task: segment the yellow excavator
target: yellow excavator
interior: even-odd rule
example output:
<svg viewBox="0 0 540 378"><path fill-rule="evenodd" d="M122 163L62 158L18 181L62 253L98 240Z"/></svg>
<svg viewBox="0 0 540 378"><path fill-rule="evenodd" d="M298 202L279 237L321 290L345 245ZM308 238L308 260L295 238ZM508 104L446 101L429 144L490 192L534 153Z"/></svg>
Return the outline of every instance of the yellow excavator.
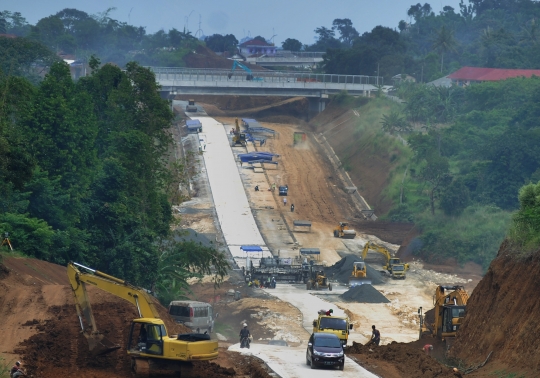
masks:
<svg viewBox="0 0 540 378"><path fill-rule="evenodd" d="M353 263L353 270L348 282L350 287L354 287L355 286L365 284L370 284L373 282L367 278L367 267L365 262L358 261Z"/></svg>
<svg viewBox="0 0 540 378"><path fill-rule="evenodd" d="M246 138L246 134L241 132L240 130L239 121L237 117L235 120L235 127L232 140L232 145L233 147L239 145L244 147L247 145Z"/></svg>
<svg viewBox="0 0 540 378"><path fill-rule="evenodd" d="M335 228L333 232L335 237L347 239L354 239L356 236L356 231L352 229L349 229L348 223L346 222L339 222L338 226Z"/></svg>
<svg viewBox="0 0 540 378"><path fill-rule="evenodd" d="M91 285L125 300L136 306L140 318L133 319L126 348L132 362L132 368L137 377L148 377L153 371L166 371L182 374L192 368L191 362L216 359L218 355L218 342L210 340L210 336L206 334L191 334L169 335L154 303L153 297L144 289L136 287L122 280L71 261L66 268L75 301L76 308L83 334L87 339L91 354L96 355L105 354L120 348L120 346L105 338L103 334L98 331L87 292L86 285Z"/></svg>
<svg viewBox="0 0 540 378"><path fill-rule="evenodd" d="M372 250L383 255L385 257L386 261L383 269L389 272L393 278L400 278L404 279L406 276L406 272L409 268L409 264L404 263L403 264L399 258L392 257L389 251L384 247L378 245L372 242L368 241L365 245L362 254L362 258L364 262L369 250Z"/></svg>
<svg viewBox="0 0 540 378"><path fill-rule="evenodd" d="M463 286L447 286L439 285L436 289L433 299L434 303L434 318L427 320L422 312L422 307L419 308L418 312L420 320L420 338L426 333L438 338L446 341L448 348L450 345L464 319L466 307L469 297Z"/></svg>

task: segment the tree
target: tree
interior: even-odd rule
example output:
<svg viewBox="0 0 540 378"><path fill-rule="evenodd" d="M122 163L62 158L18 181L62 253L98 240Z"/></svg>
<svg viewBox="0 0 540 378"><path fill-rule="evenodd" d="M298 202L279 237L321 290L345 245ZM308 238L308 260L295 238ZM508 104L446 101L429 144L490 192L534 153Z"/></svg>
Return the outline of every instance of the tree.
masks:
<svg viewBox="0 0 540 378"><path fill-rule="evenodd" d="M295 39L288 38L283 42L282 43L282 48L285 50L296 52L301 50L303 46L301 42Z"/></svg>
<svg viewBox="0 0 540 378"><path fill-rule="evenodd" d="M430 153L425 160L425 166L421 169L420 178L430 184L429 193L430 208L432 216L435 215L435 200L441 187L450 182L452 178L449 172L449 163L447 157L442 157L435 153Z"/></svg>
<svg viewBox="0 0 540 378"><path fill-rule="evenodd" d="M227 51L232 54L236 52L238 44L239 43L235 36L231 34L228 34L224 36L219 34L213 34L213 35L205 37L205 42L207 47L216 52L223 52Z"/></svg>
<svg viewBox="0 0 540 378"><path fill-rule="evenodd" d="M333 21L333 25L332 29L337 30L341 33L339 38L342 43L347 47L351 47L352 43L355 38L359 37L359 33L357 31L352 25L352 21L347 18L343 19L336 19Z"/></svg>
<svg viewBox="0 0 540 378"><path fill-rule="evenodd" d="M456 52L457 42L454 37L454 32L443 25L436 34L434 38L432 47L434 50L438 50L441 56L441 73L443 72L444 54L450 51Z"/></svg>
<svg viewBox="0 0 540 378"><path fill-rule="evenodd" d="M393 134L406 131L410 131L410 126L406 120L403 117L399 111L392 110L389 114L385 114L382 116L381 123L383 130L388 133Z"/></svg>

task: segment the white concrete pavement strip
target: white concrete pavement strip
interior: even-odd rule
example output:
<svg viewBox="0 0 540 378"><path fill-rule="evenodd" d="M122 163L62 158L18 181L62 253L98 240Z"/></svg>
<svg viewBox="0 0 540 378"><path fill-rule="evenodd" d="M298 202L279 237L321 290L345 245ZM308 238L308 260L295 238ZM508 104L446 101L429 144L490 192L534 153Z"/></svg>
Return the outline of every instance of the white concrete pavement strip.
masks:
<svg viewBox="0 0 540 378"><path fill-rule="evenodd" d="M336 370L331 368L324 368L312 369L306 363L306 346L296 347L290 347L260 344L252 343L250 349L241 349L238 343L229 347L229 351L235 351L244 354L256 356L262 360L278 375L282 378L300 378L304 377L315 378L335 377L354 378L376 378L377 376L369 372L350 359L346 357L344 369L343 371Z"/></svg>
<svg viewBox="0 0 540 378"><path fill-rule="evenodd" d="M239 266L245 265L246 253L239 249L243 245L252 245L261 246L264 257L271 257L254 219L250 207L243 185L238 172L237 164L231 149L229 140L224 126L213 118L207 117L193 117L202 123L203 131L205 133L207 146L203 156L215 206L222 232L233 257ZM252 256L257 257L261 256L260 253Z"/></svg>

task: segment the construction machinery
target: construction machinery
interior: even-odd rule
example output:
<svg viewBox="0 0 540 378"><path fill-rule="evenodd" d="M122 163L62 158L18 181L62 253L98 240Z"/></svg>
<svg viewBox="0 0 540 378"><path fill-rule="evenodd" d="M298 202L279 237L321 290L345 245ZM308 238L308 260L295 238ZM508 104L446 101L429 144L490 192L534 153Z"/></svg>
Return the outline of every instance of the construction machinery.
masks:
<svg viewBox="0 0 540 378"><path fill-rule="evenodd" d="M313 333L319 332L330 333L335 334L339 338L341 343L343 347L346 347L350 330L352 330L353 326L350 322L348 317L344 316L343 317L330 315L326 315L322 309L319 314L317 319L313 320Z"/></svg>
<svg viewBox="0 0 540 378"><path fill-rule="evenodd" d="M325 274L321 266L315 265L313 261L310 261L309 267L309 271L306 284L306 289L309 290L313 289L314 290L327 289L332 292L332 286L328 278Z"/></svg>
<svg viewBox="0 0 540 378"><path fill-rule="evenodd" d="M436 288L435 294L433 298L434 306L433 313L429 320L422 312L422 307L419 308L418 312L420 320L420 332L419 337L426 333L443 340L446 341L448 348L450 346L460 326L463 322L467 303L469 296L462 286L445 286L441 285Z"/></svg>
<svg viewBox="0 0 540 378"><path fill-rule="evenodd" d="M333 231L335 237L347 239L354 239L356 236L356 231L352 229L350 229L347 222L339 222L339 224L337 228Z"/></svg>
<svg viewBox="0 0 540 378"><path fill-rule="evenodd" d="M232 144L233 147L239 145L244 147L247 145L246 138L246 134L241 132L239 122L237 117L235 120L235 129L233 129L233 133Z"/></svg>
<svg viewBox="0 0 540 378"><path fill-rule="evenodd" d="M232 67L231 72L227 75L230 80L233 76L234 72L237 67L239 67L245 71L247 72L246 79L248 81L264 81L264 79L260 77L255 77L250 69L246 66L239 62L235 60Z"/></svg>
<svg viewBox="0 0 540 378"><path fill-rule="evenodd" d="M191 334L169 335L156 307L153 297L144 289L136 287L122 280L76 263L70 262L67 267L67 272L74 296L76 308L83 334L86 338L92 355L106 354L120 348L120 346L105 338L103 334L98 330L89 299L86 286L88 284L123 299L136 306L140 318L132 320L126 350L131 359L133 369L137 377L146 377L153 371L167 371L179 374L192 368L191 362L216 359L218 355L218 341L211 341L209 334Z"/></svg>
<svg viewBox="0 0 540 378"><path fill-rule="evenodd" d="M367 242L364 247L362 254L362 258L364 262L368 252L371 250L381 254L385 257L385 265L383 265L383 269L389 272L393 278L399 278L404 279L406 276L406 272L409 268L409 264L402 263L400 259L395 257L392 257L389 251L384 247L378 245L372 242Z"/></svg>
<svg viewBox="0 0 540 378"><path fill-rule="evenodd" d="M197 112L198 110L196 105L195 104L195 100L193 99L189 99L188 101L188 105L186 107L186 112Z"/></svg>
<svg viewBox="0 0 540 378"><path fill-rule="evenodd" d="M365 262L358 261L353 263L353 270L348 282L351 287L364 284L370 284L373 282L367 278L367 267Z"/></svg>

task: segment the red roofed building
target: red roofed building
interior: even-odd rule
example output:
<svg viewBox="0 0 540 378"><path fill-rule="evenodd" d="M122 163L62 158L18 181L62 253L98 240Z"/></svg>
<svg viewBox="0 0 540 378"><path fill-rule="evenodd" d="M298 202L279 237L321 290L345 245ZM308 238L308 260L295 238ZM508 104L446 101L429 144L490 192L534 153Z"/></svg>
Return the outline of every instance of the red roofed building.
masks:
<svg viewBox="0 0 540 378"><path fill-rule="evenodd" d="M510 78L525 77L529 78L534 75L540 77L540 70L522 69L504 69L492 68L470 67L464 67L449 75L448 78L451 79L453 84L463 86L467 86L474 82L495 81L505 80Z"/></svg>
<svg viewBox="0 0 540 378"><path fill-rule="evenodd" d="M275 45L256 39L252 39L243 43L239 45L240 53L245 56L260 55L275 55L277 49Z"/></svg>

